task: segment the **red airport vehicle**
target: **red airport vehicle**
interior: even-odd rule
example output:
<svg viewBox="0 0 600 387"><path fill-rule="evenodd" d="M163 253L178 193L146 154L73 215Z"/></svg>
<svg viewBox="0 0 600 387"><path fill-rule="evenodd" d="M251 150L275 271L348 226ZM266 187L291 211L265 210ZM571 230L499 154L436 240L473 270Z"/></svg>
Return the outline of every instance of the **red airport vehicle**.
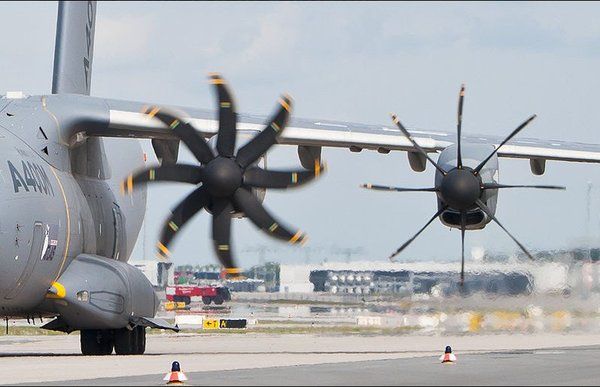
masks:
<svg viewBox="0 0 600 387"><path fill-rule="evenodd" d="M231 301L231 296L228 287L216 286L207 286L185 285L176 285L166 287L166 296L167 300L177 302L184 302L187 306L193 301L202 301L205 305L209 305L213 302L217 305L221 305L225 301Z"/></svg>

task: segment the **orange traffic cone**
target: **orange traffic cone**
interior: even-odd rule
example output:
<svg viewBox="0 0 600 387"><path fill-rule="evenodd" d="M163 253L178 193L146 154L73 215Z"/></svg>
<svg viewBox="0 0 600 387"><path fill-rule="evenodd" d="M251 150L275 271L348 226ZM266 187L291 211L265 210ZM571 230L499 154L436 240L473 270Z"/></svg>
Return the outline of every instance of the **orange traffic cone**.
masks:
<svg viewBox="0 0 600 387"><path fill-rule="evenodd" d="M182 371L181 373L180 364L176 361L174 361L171 368L171 372L167 373L165 376L163 380L167 382L166 384L169 385L180 385L184 384L185 383L183 382L188 380L184 373Z"/></svg>
<svg viewBox="0 0 600 387"><path fill-rule="evenodd" d="M457 361L457 360L456 356L452 353L452 350L450 346L446 346L445 351L445 353L440 357L440 361L444 364L451 364Z"/></svg>

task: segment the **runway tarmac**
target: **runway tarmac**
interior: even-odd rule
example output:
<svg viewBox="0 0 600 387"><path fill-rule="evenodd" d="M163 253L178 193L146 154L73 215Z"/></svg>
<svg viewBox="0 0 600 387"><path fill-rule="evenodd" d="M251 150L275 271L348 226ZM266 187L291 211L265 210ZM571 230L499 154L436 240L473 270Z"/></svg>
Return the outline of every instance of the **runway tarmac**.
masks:
<svg viewBox="0 0 600 387"><path fill-rule="evenodd" d="M597 385L600 378L598 359L600 355L600 347L589 347L536 351L502 352L461 356L460 361L451 365L441 365L437 358L429 356L416 358L282 367L214 372L198 372L188 373L189 385L233 386L254 385L276 386L287 385L344 385L490 385ZM106 378L60 382L63 385L161 385L163 374L134 377Z"/></svg>
<svg viewBox="0 0 600 387"><path fill-rule="evenodd" d="M542 335L414 336L349 336L234 334L214 335L151 335L148 339L148 354L143 356L86 357L78 355L78 336L28 337L3 337L0 341L0 371L3 383L11 384L108 385L163 385L162 378L173 360L179 361L189 378L188 385L300 385L313 384L344 385L511 384L597 384L600 379L598 360L600 353L600 338L593 335ZM455 365L440 365L438 358L447 344L452 345L459 360Z"/></svg>

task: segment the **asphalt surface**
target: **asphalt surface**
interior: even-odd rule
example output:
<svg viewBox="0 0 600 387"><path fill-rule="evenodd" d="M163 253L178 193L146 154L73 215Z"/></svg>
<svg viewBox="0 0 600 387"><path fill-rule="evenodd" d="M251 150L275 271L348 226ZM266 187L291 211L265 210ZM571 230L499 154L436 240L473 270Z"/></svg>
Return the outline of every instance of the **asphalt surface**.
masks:
<svg viewBox="0 0 600 387"><path fill-rule="evenodd" d="M255 369L242 369L226 371L194 372L186 373L189 380L186 385L345 385L544 385L600 385L600 346L585 347L493 352L478 354L458 355L458 362L450 365L441 365L437 357L432 356L401 359L365 361L330 364L304 365ZM140 376L75 380L51 383L57 385L163 385L163 374L153 374ZM48 386L48 382L37 384Z"/></svg>

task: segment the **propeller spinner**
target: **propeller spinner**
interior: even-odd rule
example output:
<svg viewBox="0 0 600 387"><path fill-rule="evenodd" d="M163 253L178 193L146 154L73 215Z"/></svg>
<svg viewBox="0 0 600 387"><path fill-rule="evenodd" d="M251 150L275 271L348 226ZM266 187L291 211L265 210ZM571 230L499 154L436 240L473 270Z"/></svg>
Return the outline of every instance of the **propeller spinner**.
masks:
<svg viewBox="0 0 600 387"><path fill-rule="evenodd" d="M239 274L231 250L231 217L236 212L242 212L258 227L270 236L295 244L307 241L304 232L290 229L275 219L263 206L252 188L271 189L282 189L296 187L309 182L324 172L319 159L314 159L314 170L270 171L256 166L256 162L274 145L286 126L293 102L289 96L283 96L278 100L279 105L269 124L257 135L235 153L237 115L232 96L224 79L219 74L211 74L209 80L216 90L219 103L219 126L215 154L206 142L190 124L173 112L157 107L149 109L144 113L158 119L171 128L175 134L191 151L201 165L174 164L148 168L131 175L122 184L121 191L131 193L136 185L158 181L181 182L199 186L178 204L164 223L157 247L159 257L164 259L170 256L169 246L176 235L203 207L212 213L212 235L215 252L228 274Z"/></svg>
<svg viewBox="0 0 600 387"><path fill-rule="evenodd" d="M501 224L492 211L482 200L482 196L485 190L512 188L565 189L565 187L544 185L507 185L492 183L482 183L480 172L487 163L498 151L504 145L529 124L537 115L532 115L514 130L482 161L474 168L465 167L463 163L462 150L461 146L463 105L466 86L462 85L459 95L457 122L457 166L447 171L431 158L428 154L414 139L395 114L392 114L392 119L403 134L413 145L439 172L442 176L441 182L435 188L410 188L394 187L366 184L362 188L384 191L411 192L436 192L442 204L439 209L433 216L418 232L395 251L389 258L392 260L414 241L434 220L447 210L453 210L460 213L461 246L462 255L461 264L461 285L464 284L464 254L465 232L467 228L467 211L475 209L480 209L502 229L521 249L529 258L534 259L527 249Z"/></svg>

